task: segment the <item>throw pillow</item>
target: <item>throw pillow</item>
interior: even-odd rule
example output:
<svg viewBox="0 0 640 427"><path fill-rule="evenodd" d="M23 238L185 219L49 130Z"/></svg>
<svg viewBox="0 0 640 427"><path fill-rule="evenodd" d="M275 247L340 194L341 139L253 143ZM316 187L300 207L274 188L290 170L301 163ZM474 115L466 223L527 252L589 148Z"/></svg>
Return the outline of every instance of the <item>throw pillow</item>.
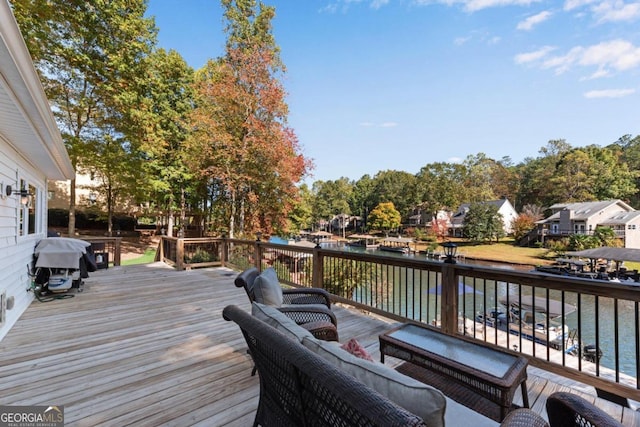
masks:
<svg viewBox="0 0 640 427"><path fill-rule="evenodd" d="M266 269L255 279L253 288L254 290L255 301L262 304L279 307L283 304L283 293L275 269L271 267Z"/></svg>
<svg viewBox="0 0 640 427"><path fill-rule="evenodd" d="M373 359L367 351L355 338L351 338L349 341L341 345L341 348L353 355L364 360L373 361Z"/></svg>

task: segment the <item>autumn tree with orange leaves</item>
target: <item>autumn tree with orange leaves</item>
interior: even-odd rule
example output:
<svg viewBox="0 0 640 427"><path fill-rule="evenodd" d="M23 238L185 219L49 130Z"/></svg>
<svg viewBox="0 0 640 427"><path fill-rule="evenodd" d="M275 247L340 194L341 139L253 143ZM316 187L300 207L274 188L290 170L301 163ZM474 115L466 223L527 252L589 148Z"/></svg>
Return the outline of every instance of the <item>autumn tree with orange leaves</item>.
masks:
<svg viewBox="0 0 640 427"><path fill-rule="evenodd" d="M275 15L275 9L261 4L258 8L255 0L223 0L228 36L225 56L217 60L211 60L196 75L196 107L191 117L192 135L188 142L191 167L209 181L212 208L221 220L215 227L228 229L230 237L248 235L258 231L268 233L285 231L288 213L292 210L298 194L296 184L304 177L311 165L301 153L295 133L287 124L288 107L285 101L285 91L279 79L284 71L271 30L271 21Z"/></svg>

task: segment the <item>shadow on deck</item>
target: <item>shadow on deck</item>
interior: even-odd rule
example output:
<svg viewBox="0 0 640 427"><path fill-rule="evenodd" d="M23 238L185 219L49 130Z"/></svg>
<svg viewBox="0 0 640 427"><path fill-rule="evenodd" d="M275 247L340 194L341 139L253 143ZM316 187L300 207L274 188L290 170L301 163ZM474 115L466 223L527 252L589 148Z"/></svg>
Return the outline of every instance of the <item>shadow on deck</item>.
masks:
<svg viewBox="0 0 640 427"><path fill-rule="evenodd" d="M250 377L252 364L246 353L246 346L237 326L222 319L221 311L226 305L234 304L249 310L248 301L243 291L232 284L237 272L224 268L213 268L178 272L163 264L118 267L93 273L86 281L84 291L73 298L44 303L35 300L0 344L0 405L64 405L66 426L160 425L179 426L244 426L252 424L258 400L259 389L258 376ZM597 398L592 388L531 367L528 381L529 399L533 409L546 417L545 404L547 396L556 391L571 391L589 399L628 426L636 425L636 412ZM378 335L396 324L352 309L335 307L342 341L354 337L379 359Z"/></svg>

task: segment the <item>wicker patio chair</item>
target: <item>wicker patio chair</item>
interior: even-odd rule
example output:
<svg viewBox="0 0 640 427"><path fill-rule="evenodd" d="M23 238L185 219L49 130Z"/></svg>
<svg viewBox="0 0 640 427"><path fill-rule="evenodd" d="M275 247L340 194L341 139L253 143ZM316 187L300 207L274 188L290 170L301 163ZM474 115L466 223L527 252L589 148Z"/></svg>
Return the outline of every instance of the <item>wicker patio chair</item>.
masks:
<svg viewBox="0 0 640 427"><path fill-rule="evenodd" d="M258 370L260 381L260 396L254 426L339 426L424 426L422 419L398 406L350 376L342 372L301 345L235 306L227 306L223 312L223 318L236 322L241 329Z"/></svg>
<svg viewBox="0 0 640 427"><path fill-rule="evenodd" d="M525 408L522 408L511 411L504 419L501 424L501 426L518 427L549 427L549 425L541 416L529 409Z"/></svg>
<svg viewBox="0 0 640 427"><path fill-rule="evenodd" d="M324 289L310 288L296 288L292 289L282 289L284 304L276 308L293 320L299 325L308 330L317 338L328 341L338 341L337 318L330 308L331 304L329 294ZM251 303L256 302L256 297L254 289L254 283L260 272L253 266L239 274L234 281L235 285L244 289Z"/></svg>
<svg viewBox="0 0 640 427"><path fill-rule="evenodd" d="M285 336L279 331L245 312L236 306L230 305L223 310L223 319L237 323L242 332L259 373L260 383L260 392L254 427L287 426L382 426L386 427L427 426L422 419L394 403L379 393L338 369L297 342ZM519 409L510 413L502 423L501 427L549 427L542 418L529 409ZM460 425L467 425L470 420L460 420Z"/></svg>
<svg viewBox="0 0 640 427"><path fill-rule="evenodd" d="M551 427L586 427L590 426L597 427L622 427L621 423L615 420L605 412L581 397L575 394L564 392L557 392L550 395L547 400L546 405L549 421Z"/></svg>

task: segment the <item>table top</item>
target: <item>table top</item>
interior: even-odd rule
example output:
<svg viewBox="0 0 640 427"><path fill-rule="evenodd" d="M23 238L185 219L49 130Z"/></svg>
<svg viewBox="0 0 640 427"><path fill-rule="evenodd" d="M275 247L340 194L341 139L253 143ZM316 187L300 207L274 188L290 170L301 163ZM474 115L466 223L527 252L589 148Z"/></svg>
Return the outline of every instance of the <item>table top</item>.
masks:
<svg viewBox="0 0 640 427"><path fill-rule="evenodd" d="M384 335L423 350L493 376L497 378L504 378L519 357L476 344L430 329L410 324L406 324Z"/></svg>

